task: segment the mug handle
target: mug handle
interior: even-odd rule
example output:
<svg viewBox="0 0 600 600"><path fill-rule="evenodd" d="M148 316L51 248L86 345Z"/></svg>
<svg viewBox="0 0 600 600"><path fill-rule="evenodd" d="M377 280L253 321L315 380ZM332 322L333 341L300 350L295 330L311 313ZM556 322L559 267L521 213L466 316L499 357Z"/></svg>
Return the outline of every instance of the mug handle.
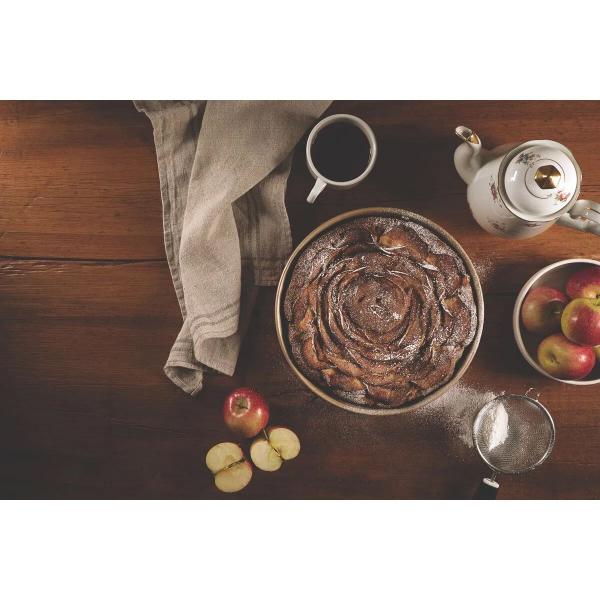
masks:
<svg viewBox="0 0 600 600"><path fill-rule="evenodd" d="M326 182L319 178L318 177L314 185L307 198L307 202L312 205L316 200L318 196L323 190L327 186Z"/></svg>
<svg viewBox="0 0 600 600"><path fill-rule="evenodd" d="M594 234L600 236L600 204L589 200L578 199L569 212L561 216L558 220L558 224L564 226L576 229L580 231L589 232Z"/></svg>

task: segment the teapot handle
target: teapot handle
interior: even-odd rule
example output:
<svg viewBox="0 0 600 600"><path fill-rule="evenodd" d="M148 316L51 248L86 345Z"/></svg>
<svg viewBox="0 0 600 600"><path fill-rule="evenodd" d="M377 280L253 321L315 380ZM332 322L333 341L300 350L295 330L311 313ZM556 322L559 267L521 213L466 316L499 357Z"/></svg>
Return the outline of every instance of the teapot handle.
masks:
<svg viewBox="0 0 600 600"><path fill-rule="evenodd" d="M580 231L588 232L600 236L600 204L589 200L578 199L569 212L561 216L558 220L558 224L564 226L576 229Z"/></svg>

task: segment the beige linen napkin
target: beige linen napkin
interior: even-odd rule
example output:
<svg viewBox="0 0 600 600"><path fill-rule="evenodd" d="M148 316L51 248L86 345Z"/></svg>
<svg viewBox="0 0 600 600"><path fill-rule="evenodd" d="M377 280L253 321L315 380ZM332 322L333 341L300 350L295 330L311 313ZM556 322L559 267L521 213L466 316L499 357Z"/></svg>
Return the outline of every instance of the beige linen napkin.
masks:
<svg viewBox="0 0 600 600"><path fill-rule="evenodd" d="M153 126L163 206L163 220L166 254L183 318L183 325L172 348L165 367L166 375L185 391L194 395L201 389L203 372L208 367L231 376L234 372L242 337L245 331L256 294L256 286L275 285L284 264L291 251L291 233L285 207L285 189L291 166L292 151L304 133L329 105L329 101L180 101L136 101L136 108L148 116Z"/></svg>

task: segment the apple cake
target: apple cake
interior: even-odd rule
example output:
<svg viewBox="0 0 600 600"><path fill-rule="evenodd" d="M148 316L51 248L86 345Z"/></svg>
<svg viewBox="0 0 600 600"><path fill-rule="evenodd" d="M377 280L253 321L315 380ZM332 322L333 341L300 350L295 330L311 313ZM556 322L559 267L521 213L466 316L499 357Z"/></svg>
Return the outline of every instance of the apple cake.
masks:
<svg viewBox="0 0 600 600"><path fill-rule="evenodd" d="M372 407L396 407L418 400L450 380L465 349L473 340L477 329L477 313L470 277L461 257L433 231L407 218L371 216L352 220L333 227L312 241L300 254L291 274L284 302L284 310L290 347L295 362L300 371L318 387L347 402Z"/></svg>

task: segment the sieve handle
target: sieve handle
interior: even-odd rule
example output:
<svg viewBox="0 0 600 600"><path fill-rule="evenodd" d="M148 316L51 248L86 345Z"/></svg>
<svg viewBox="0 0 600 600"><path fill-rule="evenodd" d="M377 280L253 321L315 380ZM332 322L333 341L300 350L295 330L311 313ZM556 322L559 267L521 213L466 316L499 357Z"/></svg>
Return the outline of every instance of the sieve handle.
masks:
<svg viewBox="0 0 600 600"><path fill-rule="evenodd" d="M478 489L473 499L476 500L495 500L498 492L499 486L498 482L490 478L486 478L481 481Z"/></svg>
<svg viewBox="0 0 600 600"><path fill-rule="evenodd" d="M539 402L539 399L540 393L536 388L532 387L530 387L525 393L524 395L530 399Z"/></svg>

